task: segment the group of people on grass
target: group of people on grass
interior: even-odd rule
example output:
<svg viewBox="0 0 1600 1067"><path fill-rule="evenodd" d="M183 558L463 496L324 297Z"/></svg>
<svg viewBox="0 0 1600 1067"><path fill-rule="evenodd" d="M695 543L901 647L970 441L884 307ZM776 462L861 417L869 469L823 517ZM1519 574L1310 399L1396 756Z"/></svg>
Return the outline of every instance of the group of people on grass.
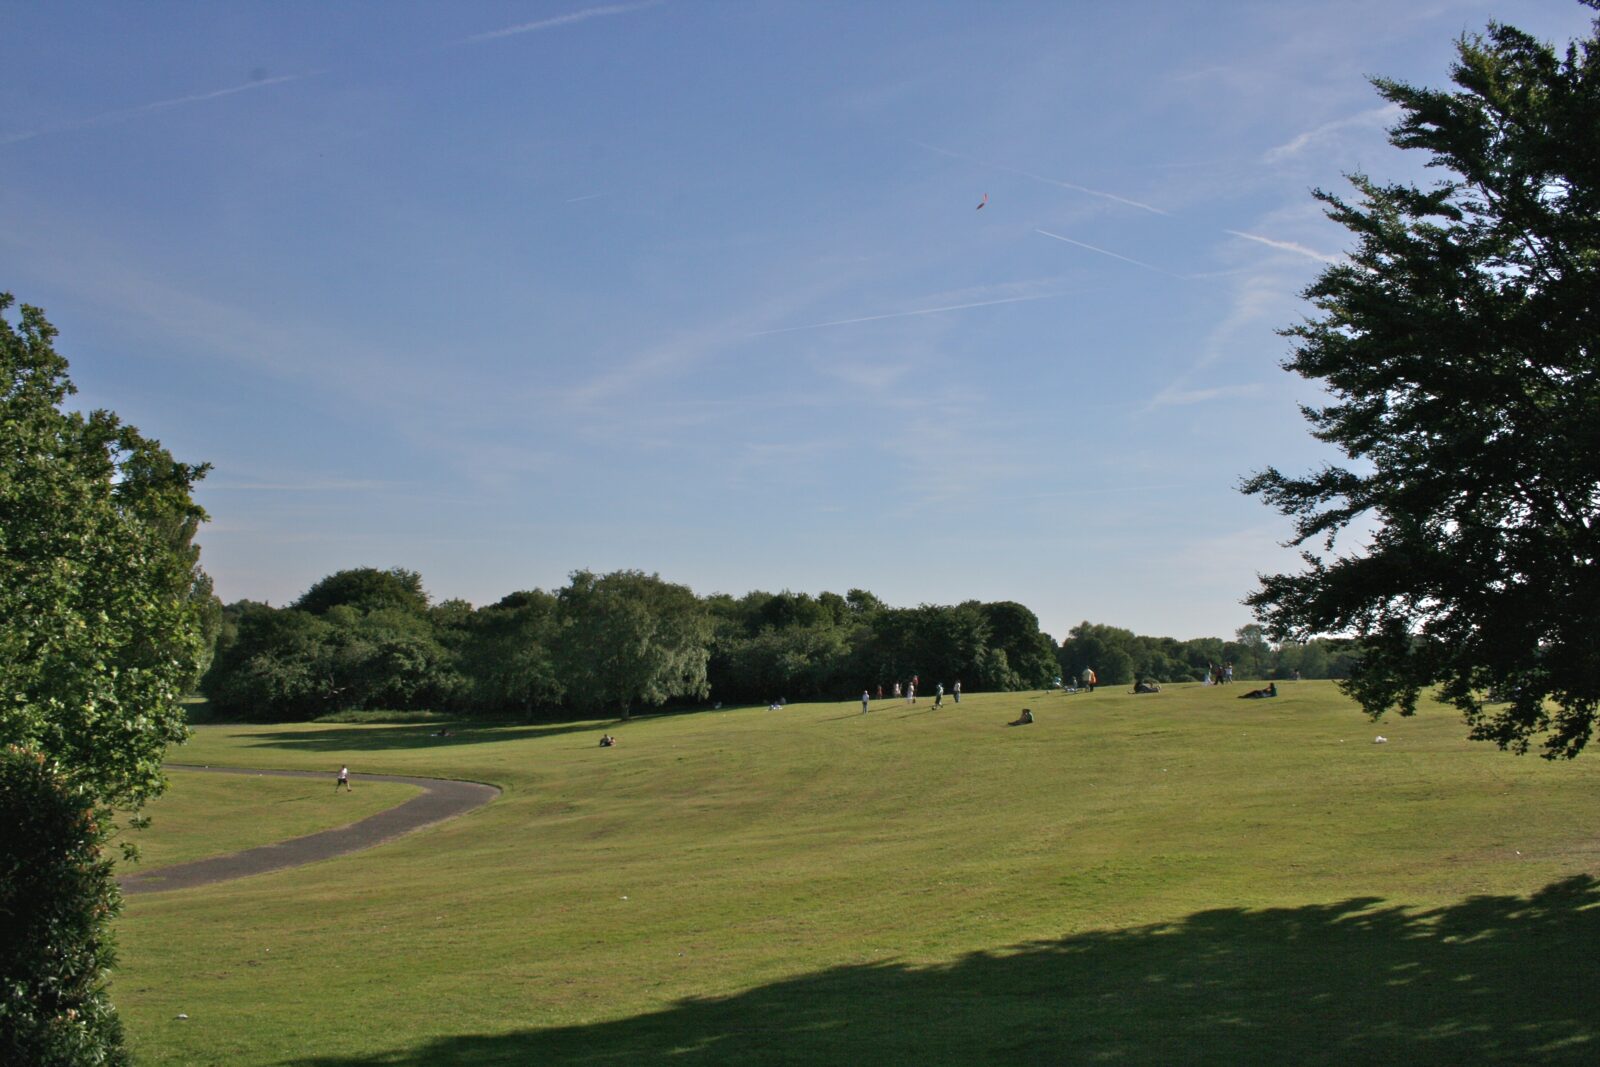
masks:
<svg viewBox="0 0 1600 1067"><path fill-rule="evenodd" d="M898 681L894 682L892 688L892 697L897 700L901 699L903 693L906 703L913 704L917 701L916 692L920 680L919 676L914 676L904 686ZM942 682L936 684L933 708L941 708L946 690ZM873 698L871 689L863 689L861 697L863 715L869 712ZM962 687L961 681L957 678L952 685L951 693L956 704L961 703ZM885 687L880 684L877 688L877 699L881 700L885 698Z"/></svg>

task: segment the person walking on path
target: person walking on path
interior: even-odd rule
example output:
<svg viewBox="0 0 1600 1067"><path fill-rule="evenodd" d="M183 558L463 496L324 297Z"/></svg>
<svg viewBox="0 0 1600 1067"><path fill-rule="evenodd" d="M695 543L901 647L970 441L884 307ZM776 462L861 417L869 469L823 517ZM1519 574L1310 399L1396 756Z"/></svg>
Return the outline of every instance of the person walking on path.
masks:
<svg viewBox="0 0 1600 1067"><path fill-rule="evenodd" d="M337 792L341 784L347 792L352 791L349 775L349 771L347 766L341 766L336 782L335 791Z"/></svg>
<svg viewBox="0 0 1600 1067"><path fill-rule="evenodd" d="M862 713L867 714L870 709L870 704L871 696L869 690L864 689L861 700L862 704Z"/></svg>

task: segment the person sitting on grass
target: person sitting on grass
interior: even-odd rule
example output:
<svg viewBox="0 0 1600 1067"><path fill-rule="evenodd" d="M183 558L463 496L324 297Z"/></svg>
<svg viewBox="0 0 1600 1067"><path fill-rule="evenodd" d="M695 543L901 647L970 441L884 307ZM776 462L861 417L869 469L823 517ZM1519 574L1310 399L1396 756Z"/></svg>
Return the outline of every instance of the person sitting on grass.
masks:
<svg viewBox="0 0 1600 1067"><path fill-rule="evenodd" d="M1278 695L1274 681L1268 687L1254 690L1242 695L1241 699L1256 699L1276 697Z"/></svg>
<svg viewBox="0 0 1600 1067"><path fill-rule="evenodd" d="M1030 708L1024 708L1021 713L1018 719L1006 724L1009 726L1018 726L1034 723L1034 716Z"/></svg>
<svg viewBox="0 0 1600 1067"><path fill-rule="evenodd" d="M613 736L608 733L603 735L599 743L599 747L612 747L616 745L618 740Z"/></svg>
<svg viewBox="0 0 1600 1067"><path fill-rule="evenodd" d="M1140 681L1135 684L1132 691L1135 694L1158 693L1161 691L1160 685L1153 681Z"/></svg>

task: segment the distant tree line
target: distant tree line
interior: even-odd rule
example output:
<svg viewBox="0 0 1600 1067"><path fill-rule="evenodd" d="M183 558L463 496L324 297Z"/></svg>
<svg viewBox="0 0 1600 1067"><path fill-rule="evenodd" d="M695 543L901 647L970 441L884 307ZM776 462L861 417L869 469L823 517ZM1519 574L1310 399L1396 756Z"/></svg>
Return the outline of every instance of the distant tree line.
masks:
<svg viewBox="0 0 1600 1067"><path fill-rule="evenodd" d="M1268 642L1263 626L1248 624L1237 631L1234 639L1200 638L1180 641L1174 638L1141 636L1122 628L1085 622L1072 629L1057 653L1064 675L1079 678L1085 668L1093 668L1102 684L1123 685L1138 680L1164 682L1201 681L1212 667L1232 665L1236 679L1345 678L1359 657L1350 642L1327 638L1274 645Z"/></svg>
<svg viewBox="0 0 1600 1067"><path fill-rule="evenodd" d="M1346 666L1329 642L1271 648L1258 627L1245 627L1234 641L1138 637L1126 629L1083 623L1058 647L1028 607L1008 601L894 608L867 591L696 596L690 589L638 571L576 572L563 589L514 592L492 605L475 608L461 599L431 603L418 572L360 568L329 575L286 608L241 600L222 609L215 653L202 687L219 711L239 717L281 722L361 709L422 709L549 718L567 715L617 715L674 702L748 703L846 698L920 676L924 692L960 680L966 692L1039 689L1092 665L1106 684L1130 682L1135 676L1164 682L1199 679L1209 663L1233 662L1240 677L1335 676Z"/></svg>

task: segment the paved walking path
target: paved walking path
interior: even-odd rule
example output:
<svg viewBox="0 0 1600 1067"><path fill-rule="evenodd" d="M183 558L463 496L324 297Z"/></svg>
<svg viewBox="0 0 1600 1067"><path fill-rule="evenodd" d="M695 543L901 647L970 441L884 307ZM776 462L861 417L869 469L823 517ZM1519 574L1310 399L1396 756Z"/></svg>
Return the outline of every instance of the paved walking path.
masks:
<svg viewBox="0 0 1600 1067"><path fill-rule="evenodd" d="M449 819L486 804L501 792L497 787L472 782L387 775L362 775L351 778L357 785L364 781L398 782L419 787L425 792L399 805L346 826L256 848L125 876L118 880L124 895L131 895L193 888L314 862L364 850L417 829ZM246 775L319 778L332 783L334 776L328 771L293 771L171 765L175 770Z"/></svg>

